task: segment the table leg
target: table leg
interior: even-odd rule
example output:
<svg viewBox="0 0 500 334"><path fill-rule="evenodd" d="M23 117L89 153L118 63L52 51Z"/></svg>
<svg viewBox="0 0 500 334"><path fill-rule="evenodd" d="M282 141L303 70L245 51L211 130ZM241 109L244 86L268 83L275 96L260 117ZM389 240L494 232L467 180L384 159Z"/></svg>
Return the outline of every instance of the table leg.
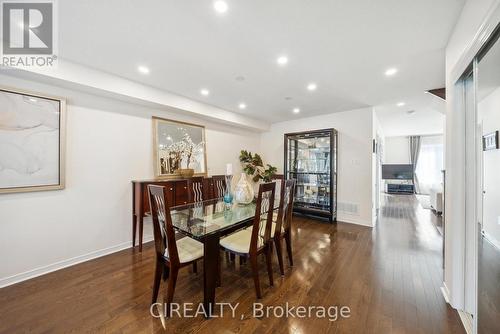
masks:
<svg viewBox="0 0 500 334"><path fill-rule="evenodd" d="M219 236L216 234L207 237L204 242L204 261L203 259L204 267L204 307L207 317L210 317L212 315L212 311L215 305L215 292L217 280L219 261Z"/></svg>

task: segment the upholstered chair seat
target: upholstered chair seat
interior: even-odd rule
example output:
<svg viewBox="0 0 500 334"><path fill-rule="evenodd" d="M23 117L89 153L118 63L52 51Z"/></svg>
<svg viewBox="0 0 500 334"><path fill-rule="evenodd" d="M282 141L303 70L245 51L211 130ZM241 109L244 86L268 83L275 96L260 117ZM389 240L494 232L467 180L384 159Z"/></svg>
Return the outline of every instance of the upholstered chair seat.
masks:
<svg viewBox="0 0 500 334"><path fill-rule="evenodd" d="M186 263L191 262L195 260L203 258L204 252L204 247L202 243L189 237L185 237L176 241L177 249L180 263ZM168 249L167 247L164 254L167 259L169 258Z"/></svg>

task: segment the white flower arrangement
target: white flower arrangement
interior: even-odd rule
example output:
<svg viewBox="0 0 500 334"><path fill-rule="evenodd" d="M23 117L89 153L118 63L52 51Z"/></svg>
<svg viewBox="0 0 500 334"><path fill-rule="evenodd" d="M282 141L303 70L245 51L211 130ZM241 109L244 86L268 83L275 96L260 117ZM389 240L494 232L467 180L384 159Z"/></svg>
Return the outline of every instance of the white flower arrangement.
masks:
<svg viewBox="0 0 500 334"><path fill-rule="evenodd" d="M173 156L174 164L179 167L185 163L186 168L190 167L193 157L195 157L203 151L203 142L196 144L193 142L189 134L185 132L183 135L182 140L177 142L173 143L167 147L160 147L160 149L165 151L168 156Z"/></svg>

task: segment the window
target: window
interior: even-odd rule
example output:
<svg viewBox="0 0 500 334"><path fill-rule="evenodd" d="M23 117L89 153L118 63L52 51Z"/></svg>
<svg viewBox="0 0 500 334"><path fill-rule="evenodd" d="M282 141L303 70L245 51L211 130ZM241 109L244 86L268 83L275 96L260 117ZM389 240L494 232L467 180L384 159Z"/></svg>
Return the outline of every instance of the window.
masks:
<svg viewBox="0 0 500 334"><path fill-rule="evenodd" d="M432 187L442 187L443 154L443 136L423 136L421 140L421 147L416 169L416 173L418 180L420 193L425 194L429 194Z"/></svg>

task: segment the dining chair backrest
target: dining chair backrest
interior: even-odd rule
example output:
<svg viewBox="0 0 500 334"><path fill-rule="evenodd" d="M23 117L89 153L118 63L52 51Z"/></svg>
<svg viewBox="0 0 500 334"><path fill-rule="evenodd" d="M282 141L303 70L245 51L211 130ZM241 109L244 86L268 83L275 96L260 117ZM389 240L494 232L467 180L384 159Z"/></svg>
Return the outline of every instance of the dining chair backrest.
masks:
<svg viewBox="0 0 500 334"><path fill-rule="evenodd" d="M286 230L290 229L293 209L295 179L290 179L282 182L280 198L280 203L279 205L275 231L276 236L279 236L279 233L281 233L282 229L286 231Z"/></svg>
<svg viewBox="0 0 500 334"><path fill-rule="evenodd" d="M250 246L250 252L256 252L270 241L274 202L276 183L274 182L260 184L256 204L255 216L253 224Z"/></svg>
<svg viewBox="0 0 500 334"><path fill-rule="evenodd" d="M188 201L189 203L193 203L200 202L206 199L204 195L205 194L204 190L204 186L203 177L193 177L187 180L188 196Z"/></svg>
<svg viewBox="0 0 500 334"><path fill-rule="evenodd" d="M213 198L220 198L224 196L226 186L226 182L225 175L214 175L213 177L212 175L213 185Z"/></svg>
<svg viewBox="0 0 500 334"><path fill-rule="evenodd" d="M164 257L168 253L168 260L174 264L179 264L179 259L174 230L170 214L169 204L167 201L167 191L165 187L156 185L148 185L148 187L150 198L154 237L156 253L158 257Z"/></svg>
<svg viewBox="0 0 500 334"><path fill-rule="evenodd" d="M285 179L283 174L274 174L271 178L272 182L274 182L276 183L276 187L275 194L277 199L279 199L281 196L282 185L283 185Z"/></svg>

